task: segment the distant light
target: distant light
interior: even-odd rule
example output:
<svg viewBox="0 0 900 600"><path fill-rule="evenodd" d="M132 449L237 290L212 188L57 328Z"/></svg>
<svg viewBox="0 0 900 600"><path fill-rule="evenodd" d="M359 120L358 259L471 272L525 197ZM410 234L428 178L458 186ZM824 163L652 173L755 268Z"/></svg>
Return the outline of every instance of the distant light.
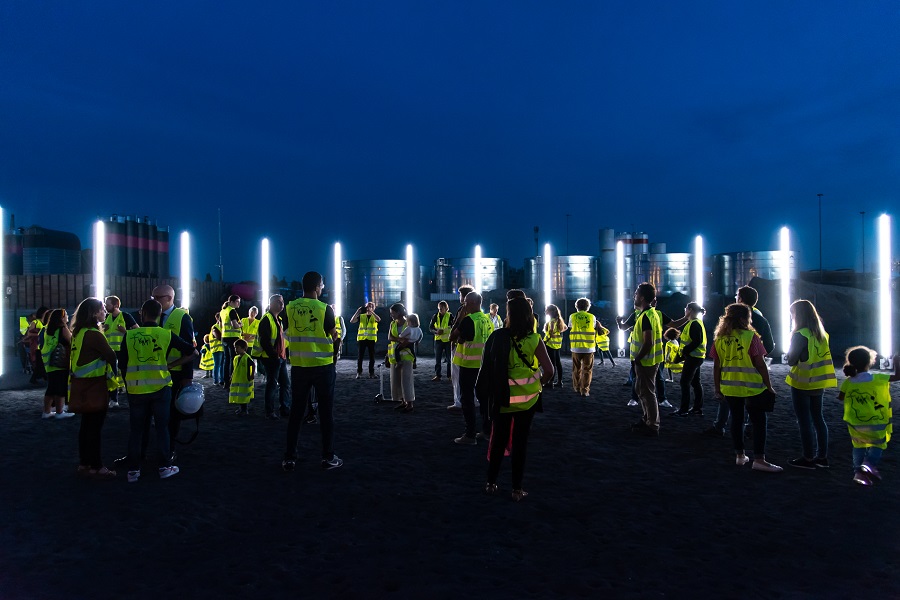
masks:
<svg viewBox="0 0 900 600"><path fill-rule="evenodd" d="M885 359L882 364L882 368L890 368L890 360L893 356L892 323L892 310L893 302L891 291L891 216L884 214L878 218L878 267L879 289L878 297L879 313L880 345L879 352Z"/></svg>
<svg viewBox="0 0 900 600"><path fill-rule="evenodd" d="M790 241L790 235L788 227L782 227L780 231L780 252L779 256L780 260L780 275L781 299L780 306L781 328L781 350L783 354L787 353L790 346L791 330L790 303L791 305L790 292L790 268L791 264Z"/></svg>
<svg viewBox="0 0 900 600"><path fill-rule="evenodd" d="M101 220L97 220L94 226L94 263L93 268L94 296L102 301L105 299L105 249L106 244L105 235L105 223Z"/></svg>
<svg viewBox="0 0 900 600"><path fill-rule="evenodd" d="M552 271L551 248L550 243L545 243L544 248L543 260L544 290L544 309L552 303Z"/></svg>
<svg viewBox="0 0 900 600"><path fill-rule="evenodd" d="M626 312L625 301L624 253L624 244L621 240L616 242L616 306L617 314L624 317ZM620 350L625 350L625 332L618 329L617 338L617 343Z"/></svg>
<svg viewBox="0 0 900 600"><path fill-rule="evenodd" d="M267 309L269 305L271 272L270 267L270 243L267 237L261 240L260 254L261 264L261 298L260 302L263 307L263 312Z"/></svg>
<svg viewBox="0 0 900 600"><path fill-rule="evenodd" d="M333 297L334 311L336 319L341 315L342 307L342 291L343 287L342 266L342 257L341 246L338 241L334 246L334 277L332 285L334 292Z"/></svg>
<svg viewBox="0 0 900 600"><path fill-rule="evenodd" d="M182 297L181 298L181 307L186 310L190 310L191 291L190 254L190 234L186 231L182 231L180 238L180 268Z"/></svg>
<svg viewBox="0 0 900 600"><path fill-rule="evenodd" d="M406 298L407 302L406 305L407 313L409 314L414 312L413 300L414 296L413 255L413 246L409 243L406 247Z"/></svg>
<svg viewBox="0 0 900 600"><path fill-rule="evenodd" d="M482 251L480 245L475 245L475 264L474 287L476 292L480 294L482 293Z"/></svg>
<svg viewBox="0 0 900 600"><path fill-rule="evenodd" d="M695 274L694 301L701 306L704 306L704 254L703 241L702 236L697 235L695 239Z"/></svg>
<svg viewBox="0 0 900 600"><path fill-rule="evenodd" d="M7 295L3 292L0 296L0 376L2 376L5 362L4 342L5 338L5 332L3 314L7 307ZM3 264L5 261L0 256L0 283L4 283L4 275ZM0 234L0 241L4 242L2 250L6 253L5 240L1 232ZM2 223L4 216L2 207L0 207L0 223ZM16 324L18 321L18 315L13 314Z"/></svg>

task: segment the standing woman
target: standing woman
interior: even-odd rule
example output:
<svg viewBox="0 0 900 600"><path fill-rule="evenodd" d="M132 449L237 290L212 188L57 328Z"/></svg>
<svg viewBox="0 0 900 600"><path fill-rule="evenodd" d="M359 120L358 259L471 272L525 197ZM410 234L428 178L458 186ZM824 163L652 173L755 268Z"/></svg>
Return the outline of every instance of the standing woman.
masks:
<svg viewBox="0 0 900 600"><path fill-rule="evenodd" d="M101 455L101 432L107 413L108 380L117 387L114 379L108 379L107 374L116 373L117 359L105 335L100 330L100 324L106 317L106 310L103 302L95 298L87 298L80 303L74 315L73 334L70 365L71 379L70 402L74 408L81 407L81 423L79 433L79 460L78 473L97 479L113 479L117 474L103 465ZM88 399L100 400L92 402Z"/></svg>
<svg viewBox="0 0 900 600"><path fill-rule="evenodd" d="M51 310L46 325L41 331L40 338L40 349L42 360L47 376L48 383L44 398L44 405L42 418L46 419L54 417L59 418L74 417L72 413L64 412L64 405L68 390L68 375L69 353L71 346L72 336L67 324L68 316L64 309L59 308ZM54 352L58 347L62 347L64 360L54 360ZM55 405L56 411L55 416L50 409Z"/></svg>
<svg viewBox="0 0 900 600"><path fill-rule="evenodd" d="M392 321L389 328L387 361L390 366L390 372L391 394L392 400L402 402L396 409L404 412L412 412L415 400L415 393L413 385L413 355L411 346L399 348L402 333L408 328L406 307L401 303L395 303L390 308L390 314Z"/></svg>
<svg viewBox="0 0 900 600"><path fill-rule="evenodd" d="M556 387L562 387L562 368L560 356L560 351L562 343L562 333L568 329L568 327L561 317L559 309L556 305L550 304L546 308L545 313L549 320L544 324L544 341L551 361L554 367L557 378ZM549 387L555 387L551 380Z"/></svg>
<svg viewBox="0 0 900 600"><path fill-rule="evenodd" d="M224 350L222 340L222 326L220 313L215 313L215 322L211 328L210 333L210 345L214 362L213 373L214 385L221 385L224 381Z"/></svg>
<svg viewBox="0 0 900 600"><path fill-rule="evenodd" d="M702 319L706 310L695 302L690 302L685 309L685 314L689 319L682 330L680 338L681 345L680 356L683 360L683 368L680 382L681 390L681 405L679 410L672 415L676 416L697 415L702 417L703 395L703 390L700 380L700 369L706 356L707 348L707 334ZM691 391L692 387L694 392L694 401L691 407Z"/></svg>
<svg viewBox="0 0 900 600"><path fill-rule="evenodd" d="M745 406L752 422L754 458L752 469L768 472L782 472L782 468L765 460L766 425L767 419L764 403L765 397L775 398L764 357L766 353L760 337L751 326L751 308L737 302L726 307L725 314L720 318L715 333L715 341L711 352L714 362L714 381L716 398L727 401L731 414L731 433L738 467L745 465L749 460L744 451L743 438L743 417Z"/></svg>
<svg viewBox="0 0 900 600"><path fill-rule="evenodd" d="M522 487L528 437L534 413L538 410L542 387L553 380L554 368L544 343L533 330L534 320L531 305L524 298L513 298L507 302L507 326L491 335L485 347L485 356L478 382L479 396L489 399L494 424L489 449L489 463L484 493L495 494L498 490L497 480L504 455L512 430L512 499L517 502L529 494Z"/></svg>
<svg viewBox="0 0 900 600"><path fill-rule="evenodd" d="M823 414L823 394L825 389L837 387L837 383L833 361L829 346L829 338L812 303L803 299L795 301L789 308L794 326L786 362L792 367L785 381L791 388L792 403L798 423L803 455L788 462L792 466L806 469L827 468L828 430Z"/></svg>

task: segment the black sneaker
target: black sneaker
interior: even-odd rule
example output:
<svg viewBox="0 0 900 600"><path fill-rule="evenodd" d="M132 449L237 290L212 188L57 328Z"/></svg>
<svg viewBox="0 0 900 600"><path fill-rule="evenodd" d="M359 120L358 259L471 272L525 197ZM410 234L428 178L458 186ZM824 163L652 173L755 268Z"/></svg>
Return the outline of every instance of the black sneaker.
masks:
<svg viewBox="0 0 900 600"><path fill-rule="evenodd" d="M283 471L288 472L292 472L295 470L296 462L295 460L291 460L285 459L282 463L282 467Z"/></svg>
<svg viewBox="0 0 900 600"><path fill-rule="evenodd" d="M323 470L329 470L338 468L343 465L343 461L337 456L335 454L331 460L322 460L321 464Z"/></svg>
<svg viewBox="0 0 900 600"><path fill-rule="evenodd" d="M811 470L816 470L816 464L813 460L809 460L803 457L799 458L788 460L788 464L794 467Z"/></svg>
<svg viewBox="0 0 900 600"><path fill-rule="evenodd" d="M816 467L821 468L830 468L829 460L825 457L816 457L813 461Z"/></svg>
<svg viewBox="0 0 900 600"><path fill-rule="evenodd" d="M278 420L280 419L277 413L273 412L272 412L267 415L267 419L272 420Z"/></svg>

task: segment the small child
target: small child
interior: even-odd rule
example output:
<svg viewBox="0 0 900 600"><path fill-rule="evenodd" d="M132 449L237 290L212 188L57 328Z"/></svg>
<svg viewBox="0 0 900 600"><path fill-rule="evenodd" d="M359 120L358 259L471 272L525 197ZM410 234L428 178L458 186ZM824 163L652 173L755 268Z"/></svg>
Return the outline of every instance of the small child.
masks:
<svg viewBox="0 0 900 600"><path fill-rule="evenodd" d="M882 479L877 466L883 451L892 435L892 411L889 384L900 380L900 354L892 358L894 371L892 375L884 373L869 374L869 370L875 363L877 353L863 345L847 349L843 373L849 377L842 382L838 397L844 404L843 420L847 422L853 447L852 456L854 471L853 481L862 485L869 486Z"/></svg>
<svg viewBox="0 0 900 600"><path fill-rule="evenodd" d="M683 369L683 364L678 359L680 351L679 331L673 328L668 328L664 334L665 343L664 354L664 365L668 372L668 376L666 381L673 382L675 373L681 373Z"/></svg>
<svg viewBox="0 0 900 600"><path fill-rule="evenodd" d="M252 358L247 354L248 347L247 340L237 339L234 343L236 355L233 360L233 373L229 393L229 403L241 405L234 412L238 415L249 415L249 405L254 397L253 381L255 374L255 364Z"/></svg>
<svg viewBox="0 0 900 600"><path fill-rule="evenodd" d="M214 368L214 360L212 348L209 335L208 334L203 336L203 345L200 354L200 369L205 372L204 379L212 377L212 372Z"/></svg>
<svg viewBox="0 0 900 600"><path fill-rule="evenodd" d="M595 338L597 349L597 354L600 359L600 365L604 365L604 356L608 358L612 366L615 367L615 363L609 348L610 347L609 330L602 325L598 319Z"/></svg>
<svg viewBox="0 0 900 600"><path fill-rule="evenodd" d="M423 339L423 333L420 327L419 317L415 312L407 316L407 326L399 335L400 340L395 347L395 358L399 362L401 350L409 348L413 355L415 360L415 354L414 349L415 345Z"/></svg>

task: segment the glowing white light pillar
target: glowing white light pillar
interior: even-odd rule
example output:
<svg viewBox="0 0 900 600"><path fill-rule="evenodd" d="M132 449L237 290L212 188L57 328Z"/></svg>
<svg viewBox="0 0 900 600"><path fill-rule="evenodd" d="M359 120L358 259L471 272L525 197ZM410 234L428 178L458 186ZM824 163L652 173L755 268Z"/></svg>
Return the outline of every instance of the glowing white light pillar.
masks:
<svg viewBox="0 0 900 600"><path fill-rule="evenodd" d="M694 296L694 301L702 307L704 304L704 268L703 241L702 236L698 235L695 239L694 249L695 257L695 273Z"/></svg>
<svg viewBox="0 0 900 600"><path fill-rule="evenodd" d="M413 246L409 243L406 247L406 301L407 314L414 312L413 300L414 296L413 253Z"/></svg>
<svg viewBox="0 0 900 600"><path fill-rule="evenodd" d="M477 293L481 294L482 290L482 251L480 245L475 245L475 264L474 268L475 272L474 279L474 288Z"/></svg>
<svg viewBox="0 0 900 600"><path fill-rule="evenodd" d="M105 225L102 220L98 220L94 226L94 263L93 268L94 296L102 301L105 296L105 264L106 260L105 255L105 248L106 244L105 235Z"/></svg>
<svg viewBox="0 0 900 600"><path fill-rule="evenodd" d="M334 291L333 299L335 318L340 317L342 308L342 286L343 282L342 275L342 255L340 242L334 244L334 251L333 280L332 287Z"/></svg>
<svg viewBox="0 0 900 600"><path fill-rule="evenodd" d="M880 344L879 351L883 357L881 366L882 370L893 368L891 361L894 350L892 336L892 307L893 303L891 292L891 221L890 215L884 214L878 218L878 268L879 288L878 293Z"/></svg>
<svg viewBox="0 0 900 600"><path fill-rule="evenodd" d="M543 262L543 277L544 309L552 303L552 271L551 248L549 243L545 243L544 247Z"/></svg>
<svg viewBox="0 0 900 600"><path fill-rule="evenodd" d="M181 298L181 308L189 311L191 300L191 283L190 260L190 235L187 231L183 231L180 236L180 266L181 288L182 297Z"/></svg>
<svg viewBox="0 0 900 600"><path fill-rule="evenodd" d="M624 264L624 242L619 240L616 244L616 306L617 314L621 316L625 316L625 287ZM617 335L618 357L625 357L625 332L618 329Z"/></svg>
<svg viewBox="0 0 900 600"><path fill-rule="evenodd" d="M780 265L779 269L780 275L780 288L781 296L780 301L781 339L782 362L786 364L786 354L790 346L791 330L790 303L791 305L790 292L790 266L791 262L790 247L790 235L788 227L782 227L780 231Z"/></svg>
<svg viewBox="0 0 900 600"><path fill-rule="evenodd" d="M3 292L0 296L0 376L2 376L4 371L5 355L4 350L5 330L4 324L5 320L2 318L3 312L7 307L7 295ZM0 284L5 284L4 277L3 263L4 263L3 257L0 257ZM0 207L0 223L2 223L4 216L2 207ZM17 316L13 315L17 323L18 319ZM0 233L0 240L2 240L2 233ZM6 251L5 246L2 250Z"/></svg>
<svg viewBox="0 0 900 600"><path fill-rule="evenodd" d="M270 244L268 238L261 239L260 253L261 269L260 273L261 281L261 302L263 312L267 309L269 304L271 271L270 266Z"/></svg>

